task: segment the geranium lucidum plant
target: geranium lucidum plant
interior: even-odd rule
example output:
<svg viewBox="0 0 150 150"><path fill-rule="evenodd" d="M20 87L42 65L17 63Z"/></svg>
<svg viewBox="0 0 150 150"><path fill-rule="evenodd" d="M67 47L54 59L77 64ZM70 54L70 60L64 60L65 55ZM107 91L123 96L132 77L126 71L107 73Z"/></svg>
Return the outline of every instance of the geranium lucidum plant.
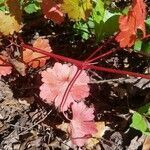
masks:
<svg viewBox="0 0 150 150"><path fill-rule="evenodd" d="M106 42L100 47L93 52L88 58L83 61L77 60L63 56L52 53L52 50L47 39L39 38L33 42L33 47L23 43L19 46L23 48L23 62L29 66L35 68L44 66L49 58L52 58L63 61L66 63L70 63L73 65L67 64L63 64L56 62L53 67L48 68L41 72L42 80L43 83L40 88L40 97L47 103L54 106L59 109L70 122L68 129L72 143L82 147L86 141L90 136L96 132L96 125L94 122L94 107L87 107L84 102L89 95L89 84L90 80L85 70L88 69L124 75L130 75L136 77L141 77L145 78L150 79L150 75L144 75L139 73L135 73L128 71L124 71L116 69L103 67L94 64L94 62L99 61L103 58L111 54L120 48L113 50L111 50L101 55L97 55L99 51L103 49L107 44ZM94 7L93 3L97 5L94 12L95 16L93 20L98 26L98 34L101 29L104 34L104 27L106 24L107 13L110 15L105 7L104 1L98 0L93 1L87 0L67 0L61 1L48 0L44 0L39 2L38 1L39 7L34 7L39 10L41 6L42 12L44 17L51 20L55 23L60 24L64 21L64 16L67 15L71 20L78 21L85 21L90 17L92 17L91 12ZM127 15L121 15L119 20L120 30L115 39L120 43L120 47L131 47L135 42L137 38L136 34L138 29L142 29L144 39L146 36L146 31L144 21L146 17L145 8L145 3L141 0L133 0L132 6L129 11ZM5 14L5 12L0 12L0 17L2 21L0 25L0 32L4 35L14 34L14 31L18 32L21 27L21 22L18 23L16 15L14 15L14 9L13 12L10 6L9 8L9 15ZM7 66L4 61L4 59L0 59L0 76L4 76L11 73L11 66ZM37 12L32 10L34 5L27 5L31 7L21 7L27 12ZM66 112L69 107L72 112L72 119L69 119ZM10 5L16 6L12 0ZM18 5L18 10L20 9L20 5ZM9 0L6 2L10 2ZM5 28L5 24L7 25Z"/></svg>
<svg viewBox="0 0 150 150"><path fill-rule="evenodd" d="M40 88L40 97L44 100L51 105L54 104L56 108L60 108L58 109L63 112L67 110L69 108L71 108L72 112L72 119L70 121L69 128L68 126L68 131L71 137L72 143L77 145L79 146L83 146L87 140L89 138L93 135L92 134L96 132L96 125L94 121L94 109L93 107L89 108L84 104L84 98L88 97L89 95L89 88L88 84L90 80L89 77L83 69L70 88L68 91L68 89L70 84L74 79L78 70L76 66L67 64L55 63L53 68L49 68L41 73L43 83Z"/></svg>

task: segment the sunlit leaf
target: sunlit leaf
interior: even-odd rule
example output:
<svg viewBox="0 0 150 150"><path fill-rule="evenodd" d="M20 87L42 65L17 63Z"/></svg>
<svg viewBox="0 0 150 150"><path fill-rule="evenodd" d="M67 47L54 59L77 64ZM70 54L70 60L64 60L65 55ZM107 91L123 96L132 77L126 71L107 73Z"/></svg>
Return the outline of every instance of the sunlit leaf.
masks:
<svg viewBox="0 0 150 150"><path fill-rule="evenodd" d="M145 134L149 134L150 136L150 132L148 127L148 123L144 116L143 116L137 112L135 112L132 117L132 122L130 126L130 127L135 128L135 129L140 131Z"/></svg>
<svg viewBox="0 0 150 150"><path fill-rule="evenodd" d="M32 3L25 4L27 5L24 7L25 12L29 14L35 13L41 9L40 6L40 4L36 2L32 2Z"/></svg>
<svg viewBox="0 0 150 150"><path fill-rule="evenodd" d="M21 26L15 18L16 17L8 14L7 16L4 12L0 11L0 21L1 19L0 24L0 32L5 35L13 34L15 31L18 32L20 30Z"/></svg>
<svg viewBox="0 0 150 150"><path fill-rule="evenodd" d="M47 59L48 59L50 58L45 56L45 55L35 52L30 49L25 49L23 52L23 61L28 65L33 67L34 68L41 67L45 65ZM41 49L44 51L51 52L52 50L49 44L49 41L47 39L43 39L39 37L39 38L34 41L33 46L34 47Z"/></svg>
<svg viewBox="0 0 150 150"><path fill-rule="evenodd" d="M138 38L135 42L134 46L134 50L137 51L141 51L142 43L143 42L139 39Z"/></svg>
<svg viewBox="0 0 150 150"><path fill-rule="evenodd" d="M87 18L90 14L92 7L92 5L91 0L64 0L61 9L62 7L62 10L66 13L67 13L69 18L74 20L77 21L82 20L80 19L86 20Z"/></svg>
<svg viewBox="0 0 150 150"><path fill-rule="evenodd" d="M96 2L96 6L94 8L92 13L94 13L92 15L93 19L96 23L100 23L101 20L103 20L105 12L104 3L102 0L97 0Z"/></svg>
<svg viewBox="0 0 150 150"><path fill-rule="evenodd" d="M135 43L136 39L136 34L138 29L140 29L143 33L143 38L146 34L145 23L144 23L146 16L146 9L145 4L143 0L133 0L132 6L127 15L120 16L119 21L120 26L119 24L120 31L116 38L116 41L120 43L120 47L130 47Z"/></svg>

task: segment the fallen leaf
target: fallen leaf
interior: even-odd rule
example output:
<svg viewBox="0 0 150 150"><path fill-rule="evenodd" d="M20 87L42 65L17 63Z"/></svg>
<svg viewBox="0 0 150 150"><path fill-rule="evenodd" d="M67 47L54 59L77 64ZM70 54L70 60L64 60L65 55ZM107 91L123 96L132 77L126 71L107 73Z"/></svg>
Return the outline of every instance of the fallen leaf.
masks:
<svg viewBox="0 0 150 150"><path fill-rule="evenodd" d="M12 67L8 65L7 66L5 61L7 61L7 58L4 56L0 55L0 77L3 76L5 76L11 73L12 71Z"/></svg>
<svg viewBox="0 0 150 150"><path fill-rule="evenodd" d="M61 24L64 20L64 14L61 10L61 8L60 10L61 4L59 3L54 2L56 1L50 0L43 0L42 5L42 11L44 15L45 18L50 19L54 22L58 24Z"/></svg>
<svg viewBox="0 0 150 150"><path fill-rule="evenodd" d="M57 128L67 133L68 128L69 124L69 123L62 122L64 123L61 124L56 126Z"/></svg>
<svg viewBox="0 0 150 150"><path fill-rule="evenodd" d="M148 135L147 137L146 135L145 140L143 144L142 150L150 150L150 137Z"/></svg>
<svg viewBox="0 0 150 150"><path fill-rule="evenodd" d="M25 73L26 69L26 65L23 63L15 59L9 59L9 61L19 73L23 76L27 75L26 74L26 71Z"/></svg>
<svg viewBox="0 0 150 150"><path fill-rule="evenodd" d="M35 52L30 49L25 49L23 52L23 61L28 65L33 67L34 68L41 67L45 65L47 59L48 59L50 58L42 54ZM43 39L39 37L38 39L34 41L33 46L33 47L41 49L44 51L51 52L52 50L49 44L49 41L47 39Z"/></svg>
<svg viewBox="0 0 150 150"><path fill-rule="evenodd" d="M105 124L105 122L95 122L97 131L95 134L92 134L92 138L89 138L86 143L86 148L89 150L93 150L94 149L94 145L95 147L97 143L98 144L100 140L99 139L103 136L106 129Z"/></svg>

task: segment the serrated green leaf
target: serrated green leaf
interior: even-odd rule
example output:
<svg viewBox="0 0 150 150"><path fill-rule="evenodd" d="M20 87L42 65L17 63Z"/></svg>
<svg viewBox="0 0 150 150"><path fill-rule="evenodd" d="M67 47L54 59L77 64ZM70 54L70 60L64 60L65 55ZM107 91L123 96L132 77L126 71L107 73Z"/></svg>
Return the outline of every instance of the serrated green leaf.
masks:
<svg viewBox="0 0 150 150"><path fill-rule="evenodd" d="M101 20L103 20L105 11L104 4L105 3L101 0L97 0L96 2L96 6L94 7L92 16L94 21L97 23L100 23Z"/></svg>
<svg viewBox="0 0 150 150"><path fill-rule="evenodd" d="M138 38L135 42L134 47L134 51L139 51L137 52L141 51L142 43L143 42L139 39Z"/></svg>
<svg viewBox="0 0 150 150"><path fill-rule="evenodd" d="M89 34L88 25L86 23L78 22L74 25L74 28L78 33L79 34L82 36L82 39L87 40L89 38Z"/></svg>
<svg viewBox="0 0 150 150"><path fill-rule="evenodd" d="M130 126L131 127L144 133L145 132L147 131L148 127L146 120L142 115L137 112L135 112L132 117L132 122Z"/></svg>
<svg viewBox="0 0 150 150"><path fill-rule="evenodd" d="M30 3L24 7L25 12L29 14L35 13L39 11L41 9L39 3Z"/></svg>

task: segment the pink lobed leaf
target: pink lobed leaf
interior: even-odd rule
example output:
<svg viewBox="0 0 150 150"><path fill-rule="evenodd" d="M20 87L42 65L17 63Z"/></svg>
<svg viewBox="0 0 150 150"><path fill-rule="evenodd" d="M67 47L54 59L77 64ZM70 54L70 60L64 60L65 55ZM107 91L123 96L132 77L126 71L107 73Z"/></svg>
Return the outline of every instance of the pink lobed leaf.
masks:
<svg viewBox="0 0 150 150"><path fill-rule="evenodd" d="M95 133L97 132L96 125L94 121L94 109L95 108L91 107L90 108L85 105L84 102L78 102L80 103L75 103L72 105L72 109L73 117L68 128L68 130L70 134L72 143L79 146L83 146L88 139L89 138Z"/></svg>
<svg viewBox="0 0 150 150"><path fill-rule="evenodd" d="M75 74L77 70L77 67L73 65L72 66L68 64L55 63L54 67L53 68L49 68L41 73L43 83L40 88L40 97L48 103L50 104L54 104L56 107L60 107L65 92L67 87L71 81ZM88 84L90 79L89 78L85 71L83 70L73 85L63 106L63 110L61 111L66 111L70 105L70 104L75 102L76 101L80 101L85 98L89 96L89 88Z"/></svg>
<svg viewBox="0 0 150 150"><path fill-rule="evenodd" d="M1 55L0 56L0 77L3 76L5 76L11 73L12 71L12 67L10 66L6 66L5 64L7 63L4 62L6 60L7 62L7 58ZM3 61L3 60L4 60L4 61Z"/></svg>

